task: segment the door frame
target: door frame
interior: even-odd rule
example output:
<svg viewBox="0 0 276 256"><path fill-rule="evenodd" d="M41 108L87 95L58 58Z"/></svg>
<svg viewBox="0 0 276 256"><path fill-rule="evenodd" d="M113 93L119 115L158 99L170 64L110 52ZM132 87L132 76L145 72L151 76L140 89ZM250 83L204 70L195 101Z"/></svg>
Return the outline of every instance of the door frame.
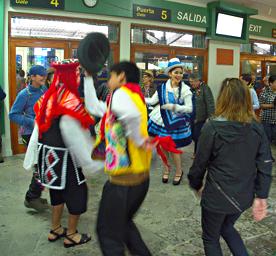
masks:
<svg viewBox="0 0 276 256"><path fill-rule="evenodd" d="M55 48L64 49L64 58L71 58L72 49L78 47L80 40L68 39L55 39L28 37L11 37L11 18L14 16L42 18L65 21L69 21L86 22L98 24L115 24L118 28L118 34L116 42L110 42L110 46L113 51L114 57L113 55L114 62L118 62L120 54L120 22L111 21L99 19L94 19L73 17L45 15L31 13L9 12L8 15L8 31L9 39L8 43L9 67L9 89L10 109L16 97L16 69L15 65L16 51L16 47L36 47ZM10 122L10 126L12 147L13 154L21 153L25 152L24 146L18 144L18 136L17 132L16 125Z"/></svg>
<svg viewBox="0 0 276 256"><path fill-rule="evenodd" d="M9 41L9 90L10 110L17 96L16 91L16 47L36 47L51 48L64 49L64 58L68 58L69 52L68 43L63 41L51 40L41 40L37 41L33 39L25 39L11 38ZM18 127L19 126L10 121L11 144L13 154L25 153L25 149L24 145L18 144Z"/></svg>
<svg viewBox="0 0 276 256"><path fill-rule="evenodd" d="M79 40L67 40L41 39L38 40L33 38L10 38L9 41L9 90L10 110L12 106L17 95L16 94L16 47L34 47L53 48L64 49L64 58L66 59L71 58L72 54L72 49L78 48ZM12 122L10 122L11 141L11 145L13 154L19 154L25 152L25 147L18 143L18 132L17 125ZM114 56L113 57L115 63L119 61L119 43L110 43L110 47L113 51Z"/></svg>

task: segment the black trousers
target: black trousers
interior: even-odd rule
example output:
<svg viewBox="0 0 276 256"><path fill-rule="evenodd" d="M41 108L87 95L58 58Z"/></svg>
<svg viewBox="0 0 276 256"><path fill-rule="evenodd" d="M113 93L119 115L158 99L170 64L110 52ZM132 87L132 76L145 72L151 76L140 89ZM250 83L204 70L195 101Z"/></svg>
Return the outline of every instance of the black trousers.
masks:
<svg viewBox="0 0 276 256"><path fill-rule="evenodd" d="M26 191L25 199L28 201L42 197L41 196L41 195L43 188L39 182L38 180L38 176L37 167L35 167L29 188L27 192ZM22 138L23 142L26 147L28 146L31 135L22 135Z"/></svg>
<svg viewBox="0 0 276 256"><path fill-rule="evenodd" d="M54 206L62 204L66 204L69 213L73 215L79 215L84 213L87 209L88 194L88 190L86 182L83 183L79 185L77 181L77 179L74 167L73 168L73 163L70 161L67 165L66 184L65 188L63 190L59 190L51 189L49 191L50 193L51 205ZM81 168L78 168L79 176L82 179L80 180L84 179L84 176Z"/></svg>
<svg viewBox="0 0 276 256"><path fill-rule="evenodd" d="M151 254L143 240L135 224L132 219L144 200L149 187L149 180L147 180L138 186L123 186L115 185L107 181L104 186L101 200L98 214L97 227L97 233L102 253L106 256L120 256L124 255L125 247L126 245L132 255L141 256L150 256Z"/></svg>
<svg viewBox="0 0 276 256"><path fill-rule="evenodd" d="M207 256L223 256L219 240L221 235L231 251L232 255L237 256L248 256L248 254L242 239L237 231L234 227L235 223L238 219L242 213L232 214L227 214L212 212L202 207L202 228L203 232L202 237L204 246L205 254Z"/></svg>

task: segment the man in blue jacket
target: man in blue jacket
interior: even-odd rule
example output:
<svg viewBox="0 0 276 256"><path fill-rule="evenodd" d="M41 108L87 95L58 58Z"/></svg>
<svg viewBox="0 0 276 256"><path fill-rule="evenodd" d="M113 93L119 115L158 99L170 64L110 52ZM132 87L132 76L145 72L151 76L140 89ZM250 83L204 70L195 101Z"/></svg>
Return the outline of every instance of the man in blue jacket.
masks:
<svg viewBox="0 0 276 256"><path fill-rule="evenodd" d="M17 96L10 111L9 116L10 120L14 122L20 126L20 133L24 144L27 148L34 126L35 114L33 109L35 104L40 97L44 94L47 89L44 84L46 79L47 73L46 69L42 66L38 65L33 65L29 71L29 75L31 78L30 82L25 89L21 90ZM42 187L37 179L37 171L35 170L32 178L31 183L25 197L24 205L28 208L33 208L39 211L47 208L47 199L40 199L41 195Z"/></svg>

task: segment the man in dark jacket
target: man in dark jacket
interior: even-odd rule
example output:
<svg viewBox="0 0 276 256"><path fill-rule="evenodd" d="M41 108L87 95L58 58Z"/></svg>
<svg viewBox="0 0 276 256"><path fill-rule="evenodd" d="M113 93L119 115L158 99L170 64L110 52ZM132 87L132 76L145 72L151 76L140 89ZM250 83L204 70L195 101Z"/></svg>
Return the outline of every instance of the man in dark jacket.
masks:
<svg viewBox="0 0 276 256"><path fill-rule="evenodd" d="M150 70L145 70L143 74L143 87L142 85L141 90L145 98L151 98L155 92L156 90L156 85L154 83L154 76L152 71ZM148 116L153 109L153 106L149 105L147 105Z"/></svg>
<svg viewBox="0 0 276 256"><path fill-rule="evenodd" d="M221 118L217 118L206 123L202 130L195 159L188 175L190 186L197 191L201 192L203 187L203 181L206 171L208 171L201 201L202 211L202 217L203 239L206 255L221 256L222 252L218 246L220 234L227 241L231 251L245 251L244 245L241 242L240 236L234 228L234 224L241 214L244 211L253 205L266 205L266 199L268 196L271 180L271 174L272 166L268 141L260 123L254 122L245 124L241 122L228 121ZM248 255L246 254L233 254L236 255ZM232 244L236 245L231 248Z"/></svg>
<svg viewBox="0 0 276 256"><path fill-rule="evenodd" d="M1 128L1 123L0 125L0 163L3 163L4 161L2 154L2 139L1 135L2 137ZM6 95L2 88L1 87L0 85L0 102L1 102L5 99ZM1 120L1 112L0 114L0 122ZM0 113L1 111L1 104L0 106Z"/></svg>
<svg viewBox="0 0 276 256"><path fill-rule="evenodd" d="M192 138L194 142L194 155L196 152L197 148L197 144L201 129L208 118L209 118L213 115L214 111L214 100L210 87L202 82L199 78L199 76L195 74L191 74L189 78L189 80L195 99L195 116L191 123L192 133Z"/></svg>

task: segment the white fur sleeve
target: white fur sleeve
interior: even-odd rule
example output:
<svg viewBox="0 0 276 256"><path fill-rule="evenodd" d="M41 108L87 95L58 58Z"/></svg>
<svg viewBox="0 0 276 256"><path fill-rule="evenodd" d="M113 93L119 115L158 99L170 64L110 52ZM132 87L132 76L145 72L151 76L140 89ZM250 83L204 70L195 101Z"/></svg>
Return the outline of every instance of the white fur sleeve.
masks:
<svg viewBox="0 0 276 256"><path fill-rule="evenodd" d="M66 146L70 152L76 160L79 167L95 172L103 169L103 161L95 161L91 159L91 155L93 146L94 145L94 141L90 135L89 131L82 128L79 122L75 119L67 115L63 115L60 121L60 128L63 140Z"/></svg>
<svg viewBox="0 0 276 256"><path fill-rule="evenodd" d="M156 91L151 98L145 98L145 100L146 104L151 105L157 105L155 104L159 103L158 92Z"/></svg>
<svg viewBox="0 0 276 256"><path fill-rule="evenodd" d="M185 105L182 105L176 104L175 109L176 112L185 113L192 113L193 109L192 100L192 93L187 95L184 98Z"/></svg>
<svg viewBox="0 0 276 256"><path fill-rule="evenodd" d="M94 85L93 78L90 76L86 77L84 77L84 98L85 106L90 114L100 117L102 117L106 111L107 109L106 103L102 101L100 101L97 97Z"/></svg>
<svg viewBox="0 0 276 256"><path fill-rule="evenodd" d="M36 164L38 163L38 138L39 134L38 129L38 127L35 123L34 129L31 136L28 146L25 156L23 164L23 168L27 170L32 170L32 167Z"/></svg>

